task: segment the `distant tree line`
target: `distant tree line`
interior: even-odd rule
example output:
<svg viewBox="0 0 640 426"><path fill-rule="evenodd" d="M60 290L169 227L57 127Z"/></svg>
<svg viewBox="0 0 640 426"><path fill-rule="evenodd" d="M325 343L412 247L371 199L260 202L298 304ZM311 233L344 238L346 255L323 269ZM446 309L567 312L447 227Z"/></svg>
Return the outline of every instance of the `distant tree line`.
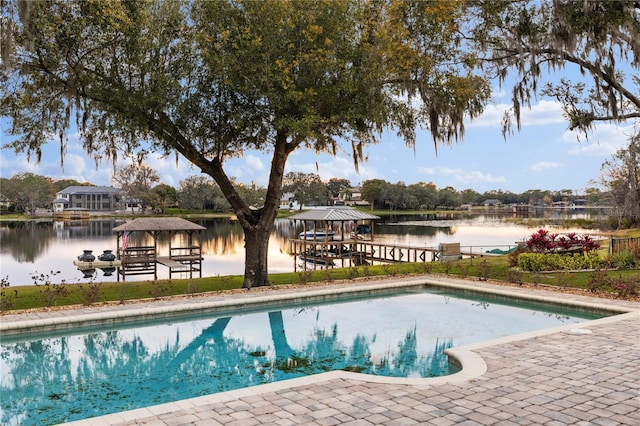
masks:
<svg viewBox="0 0 640 426"><path fill-rule="evenodd" d="M315 173L290 172L284 177L284 191L300 206L322 206L337 203L351 204L353 191L360 190L362 203L366 202L372 209L400 211L413 210L456 209L463 205L481 205L488 199L497 200L503 204L548 204L558 201L571 202L578 198L586 198L591 205L606 198L598 188L587 188L584 194L578 194L569 189L557 191L532 189L519 194L508 191L496 190L481 193L471 189L457 190L452 187L437 188L436 184L420 182L407 185L403 182L392 183L379 179L364 180L357 188L347 179L334 178L324 181ZM231 206L214 180L204 175L191 176L179 182L178 188L162 183L158 184L159 178L156 172L147 166L137 169L127 166L116 170L112 178L115 187L121 190L126 198L138 200L145 209L165 213L171 207L193 212L232 212ZM3 210L34 215L38 208L49 209L58 192L70 186L92 185L71 179L58 180L29 173L20 173L9 179L0 178L0 195L3 201ZM234 182L238 192L249 205L259 208L264 204L267 189L259 185Z"/></svg>
<svg viewBox="0 0 640 426"><path fill-rule="evenodd" d="M403 210L419 210L452 209L467 205L472 206L483 205L486 200L496 200L505 205L514 204L548 204L559 201L573 202L575 199L584 198L591 204L596 203L602 199L601 190L594 188L585 189L585 193L579 194L570 189L556 191L536 189L531 189L519 194L510 191L496 190L486 191L481 193L471 189L457 190L450 186L438 189L434 184L421 182L407 185L403 182L392 183L377 179L363 181L362 188L362 196L376 209Z"/></svg>
<svg viewBox="0 0 640 426"><path fill-rule="evenodd" d="M437 188L436 184L420 182L407 185L403 182L391 183L381 179L367 179L355 187L348 179L334 178L324 181L315 173L289 172L283 178L283 191L300 206L319 206L335 204L353 204L354 191L360 191L360 203L366 203L373 209L397 211L414 210L456 209L466 205L482 205L488 200L493 200L505 205L516 204L546 205L561 201L570 203L582 198L589 205L604 205L610 208L610 213L619 228L637 227L640 223L640 136L636 135L630 138L628 146L619 150L608 160L602 164L598 186L604 190L595 187L587 188L579 194L569 188L556 191L536 189L530 189L520 194L501 190L493 190L480 193L471 189L458 190L452 187ZM233 212L232 207L216 182L207 175L190 176L180 182L177 188L160 182L159 174L147 164L134 164L115 168L111 178L113 185L122 191L124 198L138 200L145 209L165 214L168 208L172 207L194 212ZM35 215L38 208L49 209L58 192L70 186L92 185L71 179L55 179L30 173L19 173L10 178L0 178L0 210ZM246 204L256 209L262 208L267 196L267 188L253 183L249 185L233 181L235 190Z"/></svg>

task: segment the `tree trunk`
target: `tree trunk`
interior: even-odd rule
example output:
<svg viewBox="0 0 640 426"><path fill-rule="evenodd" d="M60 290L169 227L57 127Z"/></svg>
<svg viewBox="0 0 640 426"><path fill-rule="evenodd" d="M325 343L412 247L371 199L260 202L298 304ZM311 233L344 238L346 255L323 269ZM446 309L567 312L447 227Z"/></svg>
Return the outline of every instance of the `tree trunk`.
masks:
<svg viewBox="0 0 640 426"><path fill-rule="evenodd" d="M269 285L268 278L268 248L269 238L273 228L282 193L282 183L286 161L289 155L302 142L288 143L286 132L280 132L276 135L267 191L263 207L256 209L252 208L237 192L232 181L225 173L221 159L216 157L208 161L194 149L185 149L178 151L195 165L199 166L202 172L212 177L216 182L235 213L239 222L243 228L245 240L245 273L243 287L249 289L253 287ZM190 147L189 141L184 141L184 147Z"/></svg>
<svg viewBox="0 0 640 426"><path fill-rule="evenodd" d="M269 285L268 278L268 246L272 225L269 229L265 229L259 224L252 227L244 227L245 245L245 269L243 287L249 289L253 287L264 286Z"/></svg>

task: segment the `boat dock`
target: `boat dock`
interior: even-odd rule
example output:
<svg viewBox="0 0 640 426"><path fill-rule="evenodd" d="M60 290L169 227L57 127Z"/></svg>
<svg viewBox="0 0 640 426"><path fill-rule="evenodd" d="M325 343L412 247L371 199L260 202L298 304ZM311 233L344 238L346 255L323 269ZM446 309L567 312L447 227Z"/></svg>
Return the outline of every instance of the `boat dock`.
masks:
<svg viewBox="0 0 640 426"><path fill-rule="evenodd" d="M304 261L303 269L313 269L331 267L347 267L374 264L388 264L404 262L416 262L453 261L464 257L471 258L504 254L514 249L517 245L508 246L506 250L487 250L483 247L462 246L458 243L442 243L437 247L422 247L385 244L380 242L361 240L320 240L291 239L289 250L298 258ZM298 265L294 265L294 271L297 270Z"/></svg>
<svg viewBox="0 0 640 426"><path fill-rule="evenodd" d="M425 262L458 260L464 257L469 258L505 254L516 248L517 244L508 246L506 250L501 250L492 245L490 251L483 247L461 247L460 243L441 243L436 247L405 246L375 241L374 221L380 217L350 208L333 208L309 210L293 215L289 219L302 225L303 231L298 234L296 239L289 239L289 252L302 262L303 270L333 267L346 267L375 264L373 263L386 264L404 262ZM299 265L294 261L294 273Z"/></svg>
<svg viewBox="0 0 640 426"><path fill-rule="evenodd" d="M112 229L117 233L117 258L121 264L118 270L118 279L122 278L124 281L128 275L153 275L154 280L158 280L158 264L169 268L169 280L176 274L180 274L184 278L193 278L196 273L198 278L202 276L202 264L203 258L201 246L194 243L194 236L207 228L180 218L139 218ZM150 234L153 240L153 245L147 246L133 246L129 244L130 234L135 232ZM164 234L169 234L169 255L159 255L157 242L159 235ZM186 234L187 240L185 245L177 247L171 245L171 237L179 233Z"/></svg>

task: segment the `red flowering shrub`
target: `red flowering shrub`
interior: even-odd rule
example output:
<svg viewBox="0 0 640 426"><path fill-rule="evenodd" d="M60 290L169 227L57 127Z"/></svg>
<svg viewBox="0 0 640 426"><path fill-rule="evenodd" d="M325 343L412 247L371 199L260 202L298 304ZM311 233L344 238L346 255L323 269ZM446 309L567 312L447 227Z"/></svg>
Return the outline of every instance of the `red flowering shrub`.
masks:
<svg viewBox="0 0 640 426"><path fill-rule="evenodd" d="M543 229L540 229L529 238L526 242L527 248L531 251L541 253L552 253L576 251L588 253L599 248L600 244L588 235L581 236L574 233L570 233L565 236L560 236Z"/></svg>

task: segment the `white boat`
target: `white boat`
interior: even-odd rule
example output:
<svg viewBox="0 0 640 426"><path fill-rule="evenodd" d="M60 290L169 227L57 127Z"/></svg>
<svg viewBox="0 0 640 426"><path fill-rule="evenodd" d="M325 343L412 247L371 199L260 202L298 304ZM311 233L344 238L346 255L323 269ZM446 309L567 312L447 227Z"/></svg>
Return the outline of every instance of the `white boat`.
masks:
<svg viewBox="0 0 640 426"><path fill-rule="evenodd" d="M335 234L335 231L329 231L319 230L317 231L312 231L302 232L297 236L301 239L310 240L322 240L320 241L328 240L332 240Z"/></svg>

